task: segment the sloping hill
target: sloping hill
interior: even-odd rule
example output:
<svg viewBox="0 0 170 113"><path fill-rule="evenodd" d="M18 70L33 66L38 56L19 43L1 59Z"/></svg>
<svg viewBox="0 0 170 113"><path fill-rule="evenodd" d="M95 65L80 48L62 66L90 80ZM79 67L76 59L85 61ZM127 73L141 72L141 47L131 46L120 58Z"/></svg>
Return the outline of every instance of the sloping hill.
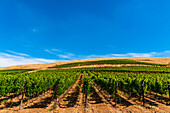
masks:
<svg viewBox="0 0 170 113"><path fill-rule="evenodd" d="M111 58L102 58L90 59L78 60L72 61L58 62L54 63L40 64L34 64L20 65L5 67L1 67L0 70L13 69L36 69L40 70L47 69L49 67L53 67L57 65L60 65L70 63L82 62L89 61L94 61L105 60L120 59L126 59L139 61L151 63L165 64L169 66L170 62L170 57L115 57Z"/></svg>
<svg viewBox="0 0 170 113"><path fill-rule="evenodd" d="M137 65L136 64L140 65L144 65L148 66L146 65L155 66L167 66L164 64L151 63L138 61L126 59L113 59L111 60L106 60L92 61L79 62L71 63L64 64L60 65L56 65L56 66L50 68L59 68L68 67L72 67L79 66L77 67L83 66L87 66L91 65L89 66L96 65L103 65L107 64L114 65L120 64L118 65L122 64L120 65L124 64L123 65L127 64L131 64L135 65L133 64Z"/></svg>

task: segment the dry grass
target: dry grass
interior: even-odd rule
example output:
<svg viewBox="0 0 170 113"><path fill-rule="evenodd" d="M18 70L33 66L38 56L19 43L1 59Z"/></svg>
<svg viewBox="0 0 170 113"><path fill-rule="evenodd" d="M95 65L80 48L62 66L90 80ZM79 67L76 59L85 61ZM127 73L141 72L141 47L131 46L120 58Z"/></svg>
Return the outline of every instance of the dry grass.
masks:
<svg viewBox="0 0 170 113"><path fill-rule="evenodd" d="M59 65L69 63L79 62L90 61L106 60L115 59L126 59L139 61L153 63L165 64L169 64L170 67L170 57L113 57L111 58L100 58L92 59L76 60L72 61L58 62L54 63L40 64L34 64L20 65L5 67L1 67L0 70L13 69L34 69L43 70L49 68L47 67L52 67L56 65Z"/></svg>

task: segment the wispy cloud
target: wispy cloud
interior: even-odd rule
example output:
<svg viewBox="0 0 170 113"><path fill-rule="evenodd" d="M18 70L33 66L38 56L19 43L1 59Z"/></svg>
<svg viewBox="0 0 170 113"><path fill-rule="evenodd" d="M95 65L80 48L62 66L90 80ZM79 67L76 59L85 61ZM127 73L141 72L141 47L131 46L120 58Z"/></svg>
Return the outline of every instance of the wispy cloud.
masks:
<svg viewBox="0 0 170 113"><path fill-rule="evenodd" d="M54 53L47 49L43 50L51 54L55 54Z"/></svg>
<svg viewBox="0 0 170 113"><path fill-rule="evenodd" d="M62 52L61 50L57 49L51 49L51 51Z"/></svg>
<svg viewBox="0 0 170 113"><path fill-rule="evenodd" d="M87 59L97 58L101 58L116 57L170 57L170 51L157 52L141 53L132 53L118 54L114 54L113 52L113 54L97 55L93 54L95 55L85 55L87 56L81 55L76 55L72 53L67 53L57 49L49 49L51 50L45 49L45 51L51 54L53 54L59 57L60 58L71 60Z"/></svg>
<svg viewBox="0 0 170 113"><path fill-rule="evenodd" d="M74 58L75 55L72 53L64 53L66 54L61 54L57 55L61 58L71 59L75 59Z"/></svg>
<svg viewBox="0 0 170 113"><path fill-rule="evenodd" d="M48 53L57 55L59 51L60 52L63 52L61 50L57 49L53 49L55 48L48 50L50 49L44 49L44 51L48 52Z"/></svg>
<svg viewBox="0 0 170 113"><path fill-rule="evenodd" d="M31 56L23 53L18 53L13 51L7 50L6 51L17 55L24 56Z"/></svg>
<svg viewBox="0 0 170 113"><path fill-rule="evenodd" d="M59 53L56 48L56 50L51 50L45 49L45 51L51 54L54 54L59 57L59 60L52 59L38 58L32 57L29 55L24 53L20 53L9 50L6 51L10 53L4 53L0 52L0 67L3 67L15 65L30 64L36 64L49 63L62 61L71 60L88 59L96 58L100 58L115 57L169 57L170 55L170 51L157 52L143 53L132 53L118 54L114 54L98 55L90 55L84 56L80 55L76 55L72 53L67 53L60 51Z"/></svg>
<svg viewBox="0 0 170 113"><path fill-rule="evenodd" d="M1 53L0 51L0 67L4 67L16 65L31 64L36 64L49 63L58 62L61 60L48 59L40 58L36 58L32 57L29 55L24 54L23 56L23 53L21 57L21 54L18 54L14 55L6 53Z"/></svg>
<svg viewBox="0 0 170 113"><path fill-rule="evenodd" d="M59 57L59 58L70 59L74 59L75 54L71 53L67 53L62 51L58 49L49 49L51 50L48 49L43 50L51 54L53 54Z"/></svg>
<svg viewBox="0 0 170 113"><path fill-rule="evenodd" d="M157 52L143 53L133 53L119 54L114 54L100 55L91 55L85 56L83 57L89 59L92 58L100 58L115 57L169 57L170 55L170 51L165 51L163 52Z"/></svg>

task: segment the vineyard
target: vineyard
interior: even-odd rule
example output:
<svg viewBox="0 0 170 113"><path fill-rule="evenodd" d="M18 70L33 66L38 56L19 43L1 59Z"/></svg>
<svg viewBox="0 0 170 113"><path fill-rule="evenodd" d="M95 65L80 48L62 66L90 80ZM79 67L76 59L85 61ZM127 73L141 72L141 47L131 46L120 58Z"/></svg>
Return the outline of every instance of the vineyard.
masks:
<svg viewBox="0 0 170 113"><path fill-rule="evenodd" d="M65 70L70 70L85 71L90 71L101 72L105 72L103 71L108 72L137 72L137 73L141 72L144 73L142 72L149 73L170 73L170 67L157 67L141 66L125 66L121 67L103 67L87 68L83 68L71 69L67 69ZM64 70L63 68L62 70Z"/></svg>
<svg viewBox="0 0 170 113"><path fill-rule="evenodd" d="M10 70L0 71L0 112L26 112L23 110L28 110L28 112L63 112L67 113L82 112L88 112L101 113L106 112L110 113L149 112L159 112L168 113L170 110L170 67L143 67L129 66L127 67L113 67L91 68L68 69L50 70L42 70L37 72L27 73L27 71L31 71L30 69L26 70Z"/></svg>

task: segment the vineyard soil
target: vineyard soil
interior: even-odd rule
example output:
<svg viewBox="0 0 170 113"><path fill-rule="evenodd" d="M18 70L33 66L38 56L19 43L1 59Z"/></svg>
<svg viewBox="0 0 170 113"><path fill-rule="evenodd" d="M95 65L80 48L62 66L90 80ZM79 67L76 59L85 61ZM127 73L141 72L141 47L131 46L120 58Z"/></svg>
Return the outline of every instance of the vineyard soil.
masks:
<svg viewBox="0 0 170 113"><path fill-rule="evenodd" d="M22 106L22 110L19 110L21 95L21 93L17 94L10 93L12 94L0 98L1 105L0 103L0 113L7 113L5 112L12 113L156 113L170 113L170 108L169 104L170 100L167 94L162 96L151 91L147 90L147 92L144 96L145 106L143 106L142 101L137 97L130 97L130 93L120 89L116 90L118 91L116 99L117 104L115 106L115 100L114 93L110 94L104 90L102 86L96 82L92 81L95 87L91 87L90 90L91 94L88 95L87 100L87 108L85 108L85 95L82 90L83 84L83 75L84 77L83 71L79 71L80 77L79 74L73 83L66 88L67 90L60 95L57 99L57 104L56 108L53 107L54 103L54 94L53 90L49 90L43 93L29 97L25 97ZM32 71L29 71L25 74L32 74L37 71L46 69L54 72L56 68L47 68L54 66L57 64L73 63L70 61L65 62L46 64L37 64L27 65L15 66L0 68L0 70L7 69L36 69ZM118 59L128 59L151 63L170 64L170 57L160 58L134 58L136 57L130 58L123 58L117 58ZM97 67L107 67L132 66L145 66L147 65L133 64L117 64L113 65L107 64L102 65L79 66L63 68L66 69L72 68ZM93 59L89 60L78 60L78 62L88 61L101 60L99 59ZM68 81L72 81L74 75L67 77ZM67 75L73 71L69 71L64 75ZM88 76L88 72L84 71L84 74ZM63 80L64 86L67 82ZM131 73L126 73L126 72L122 74L125 74L133 74ZM109 59L116 59L116 58L106 58ZM76 70L72 72L78 73ZM41 79L45 81L47 79ZM72 62L77 62L76 60ZM104 72L100 72L103 74L104 74ZM49 74L44 74L45 76ZM137 73L133 73L135 75ZM155 95L157 95L156 97L155 99ZM157 72L153 73L156 74ZM56 72L57 74L57 69ZM118 73L121 74L123 73ZM54 79L57 80L59 79Z"/></svg>

